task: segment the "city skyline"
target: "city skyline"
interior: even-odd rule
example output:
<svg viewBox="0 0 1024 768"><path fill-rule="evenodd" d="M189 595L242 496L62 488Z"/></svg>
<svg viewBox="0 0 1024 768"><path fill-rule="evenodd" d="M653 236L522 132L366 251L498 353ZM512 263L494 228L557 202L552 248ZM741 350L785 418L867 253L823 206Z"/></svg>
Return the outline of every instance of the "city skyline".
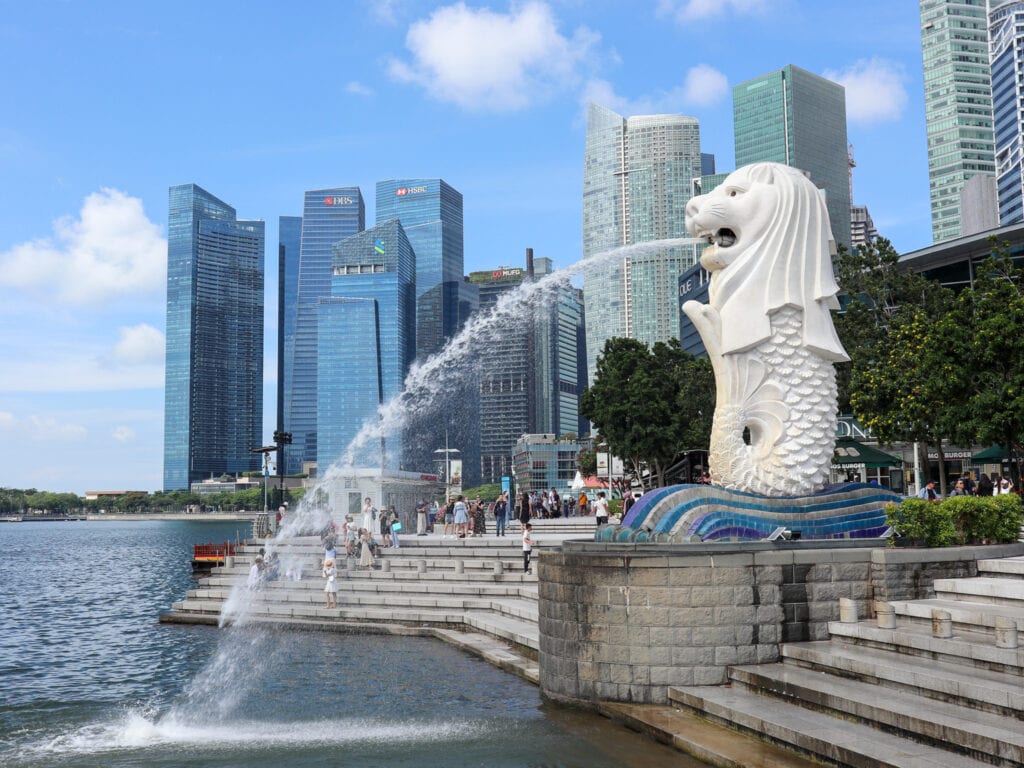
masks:
<svg viewBox="0 0 1024 768"><path fill-rule="evenodd" d="M0 29L0 58L14 76L2 85L6 102L14 106L0 128L0 166L7 180L0 208L0 280L5 290L0 375L0 484L53 490L156 489L162 485L167 188L186 181L210 189L247 219L264 219L267 244L274 245L280 216L300 216L303 190L352 185L369 198L376 182L391 178L445 178L465 199L465 272L518 262L525 246L565 267L581 256L581 206L585 105L590 99L626 115L673 113L699 119L703 151L715 154L719 171L732 169L731 86L790 63L844 84L855 158L854 201L869 206L880 232L904 252L930 243L919 16L916 10L873 1L861 9L872 24L849 25L848 9L815 3L767 0L742 4L652 3L645 5L542 3L480 5L391 3L316 5L316 26L269 3L183 4L194 24L181 25L181 8L62 4L57 14L48 2L10 8ZM276 424L277 274L268 266L265 300L264 443ZM245 108L222 98L227 82L262 94ZM273 56L253 57L253 45L272 40ZM218 87L196 87L216 71Z"/></svg>

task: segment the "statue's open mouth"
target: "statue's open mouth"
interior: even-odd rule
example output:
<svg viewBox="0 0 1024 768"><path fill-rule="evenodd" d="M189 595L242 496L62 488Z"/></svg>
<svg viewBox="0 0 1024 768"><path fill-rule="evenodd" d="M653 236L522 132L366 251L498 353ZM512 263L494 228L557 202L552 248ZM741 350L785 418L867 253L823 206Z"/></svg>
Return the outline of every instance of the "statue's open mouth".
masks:
<svg viewBox="0 0 1024 768"><path fill-rule="evenodd" d="M733 245L736 241L737 237L733 230L726 228L720 228L714 232L706 234L705 236L709 244L716 245L723 248L727 248Z"/></svg>

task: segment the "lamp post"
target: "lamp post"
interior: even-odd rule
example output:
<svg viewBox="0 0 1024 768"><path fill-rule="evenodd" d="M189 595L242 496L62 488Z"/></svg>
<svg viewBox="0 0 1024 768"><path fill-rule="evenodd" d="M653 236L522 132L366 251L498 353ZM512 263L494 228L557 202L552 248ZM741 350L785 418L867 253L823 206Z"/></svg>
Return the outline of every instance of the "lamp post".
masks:
<svg viewBox="0 0 1024 768"><path fill-rule="evenodd" d="M268 511L268 487L270 464L270 454L278 451L278 445L271 445L262 447L255 449L250 452L262 454L263 483L264 485L264 507L263 512L265 516Z"/></svg>
<svg viewBox="0 0 1024 768"><path fill-rule="evenodd" d="M445 499L446 504L449 498L451 485L450 481L451 477L451 453L461 453L458 449L448 448L448 433L446 429L445 437L446 441L444 449L435 449L434 454L443 454L443 459L445 466L445 486L446 488Z"/></svg>

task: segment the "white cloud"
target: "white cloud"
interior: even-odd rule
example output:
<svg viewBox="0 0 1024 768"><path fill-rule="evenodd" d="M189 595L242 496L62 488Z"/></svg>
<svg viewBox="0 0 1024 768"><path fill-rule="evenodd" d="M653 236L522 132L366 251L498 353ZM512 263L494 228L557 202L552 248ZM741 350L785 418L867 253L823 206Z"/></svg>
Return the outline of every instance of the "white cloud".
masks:
<svg viewBox="0 0 1024 768"><path fill-rule="evenodd" d="M414 22L407 33L406 44L413 57L412 63L392 59L389 66L391 76L397 80L421 85L436 99L456 104L468 110L513 111L546 99L578 82L580 66L589 58L599 36L585 27L579 27L569 39L558 31L556 20L548 4L533 0L506 14L496 13L486 8L470 9L462 2L437 9L428 19Z"/></svg>
<svg viewBox="0 0 1024 768"><path fill-rule="evenodd" d="M162 237L160 227L146 217L141 200L114 189L105 188L86 197L77 219L65 216L53 223L53 235L16 245L0 255L0 285L48 293L55 292L58 299L77 305L96 305L125 295L155 294L164 288L166 271L166 240Z"/></svg>
<svg viewBox="0 0 1024 768"><path fill-rule="evenodd" d="M657 11L659 15L673 17L676 21L683 22L710 18L731 12L737 15L757 15L766 13L771 7L773 0L660 0Z"/></svg>
<svg viewBox="0 0 1024 768"><path fill-rule="evenodd" d="M19 417L9 412L0 412L0 428L7 436L8 441L13 439L52 443L80 442L86 439L88 435L87 429L79 424L59 420L51 416L30 415L25 417Z"/></svg>
<svg viewBox="0 0 1024 768"><path fill-rule="evenodd" d="M129 427L125 426L117 426L110 435L116 442L125 443L134 441L136 436L135 431Z"/></svg>
<svg viewBox="0 0 1024 768"><path fill-rule="evenodd" d="M905 84L907 75L899 64L879 58L857 60L853 65L841 70L826 70L822 76L843 85L846 90L847 119L854 122L873 123L899 121L908 100Z"/></svg>
<svg viewBox="0 0 1024 768"><path fill-rule="evenodd" d="M147 365L160 365L164 364L165 348L165 336L161 331L147 324L143 323L135 326L119 328L119 338L113 349L112 356L113 361L119 364L128 366Z"/></svg>
<svg viewBox="0 0 1024 768"><path fill-rule="evenodd" d="M723 73L706 64L700 64L688 70L684 86L684 97L688 103L698 106L709 106L721 101L729 92L728 80Z"/></svg>
<svg viewBox="0 0 1024 768"><path fill-rule="evenodd" d="M617 94L612 84L605 80L595 79L588 82L584 90L582 101L584 105L590 101L609 108L625 116L648 114L674 114L686 112L692 107L706 107L716 104L729 95L728 80L724 74L707 64L699 64L688 70L683 84L668 90L631 99Z"/></svg>
<svg viewBox="0 0 1024 768"><path fill-rule="evenodd" d="M357 81L351 81L346 84L345 89L346 92L354 95L363 96L370 96L374 93L372 89L365 85Z"/></svg>

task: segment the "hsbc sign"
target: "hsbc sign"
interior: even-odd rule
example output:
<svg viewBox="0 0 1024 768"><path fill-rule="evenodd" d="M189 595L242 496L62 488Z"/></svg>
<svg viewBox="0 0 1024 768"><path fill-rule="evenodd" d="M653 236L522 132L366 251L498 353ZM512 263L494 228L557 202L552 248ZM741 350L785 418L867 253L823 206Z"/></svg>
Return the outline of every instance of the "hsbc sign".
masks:
<svg viewBox="0 0 1024 768"><path fill-rule="evenodd" d="M333 197L329 196L324 198L324 203L326 206L349 205L353 203L353 198L350 196L337 196Z"/></svg>
<svg viewBox="0 0 1024 768"><path fill-rule="evenodd" d="M427 186L421 185L422 186L408 187L403 187L396 189L395 196L404 197L413 194L418 194L427 192Z"/></svg>

